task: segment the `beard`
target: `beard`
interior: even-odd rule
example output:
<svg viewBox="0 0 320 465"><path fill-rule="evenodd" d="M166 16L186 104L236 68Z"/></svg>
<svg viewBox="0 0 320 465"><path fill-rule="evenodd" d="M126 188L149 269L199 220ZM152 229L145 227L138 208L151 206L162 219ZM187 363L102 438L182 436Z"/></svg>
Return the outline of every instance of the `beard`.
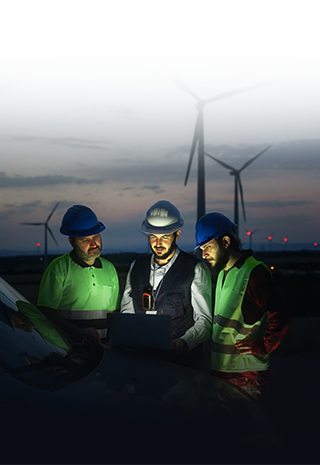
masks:
<svg viewBox="0 0 320 465"><path fill-rule="evenodd" d="M215 261L214 262L210 262L210 264L213 270L217 273L218 273L224 269L225 269L226 266L229 260L229 254L227 249L221 248L217 257Z"/></svg>
<svg viewBox="0 0 320 465"><path fill-rule="evenodd" d="M87 262L99 257L101 253L102 247L102 243L101 245L96 247L96 248L89 249L87 252L83 252L75 243L74 246L73 245L76 254L82 261Z"/></svg>
<svg viewBox="0 0 320 465"><path fill-rule="evenodd" d="M174 239L170 247L166 253L162 255L158 255L156 251L154 249L153 252L155 259L164 260L168 258L174 251L176 247L176 239Z"/></svg>

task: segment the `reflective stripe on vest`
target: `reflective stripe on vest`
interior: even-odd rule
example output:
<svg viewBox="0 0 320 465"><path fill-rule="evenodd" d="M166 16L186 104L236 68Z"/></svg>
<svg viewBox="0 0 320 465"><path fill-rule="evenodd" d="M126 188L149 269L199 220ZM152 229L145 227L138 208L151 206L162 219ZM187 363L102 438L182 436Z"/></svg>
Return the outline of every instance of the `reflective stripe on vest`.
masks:
<svg viewBox="0 0 320 465"><path fill-rule="evenodd" d="M217 279L215 303L211 349L211 369L216 371L227 372L261 371L269 369L269 356L243 355L235 348L235 343L247 337L257 338L258 339L262 338L266 331L268 323L268 317L265 313L262 318L253 324L249 325L245 323L243 317L241 309L242 303L247 287L251 271L258 265L261 264L270 272L269 268L263 263L258 261L252 257L248 257L241 268L234 267L230 269L224 281L224 271L220 272Z"/></svg>
<svg viewBox="0 0 320 465"><path fill-rule="evenodd" d="M102 330L103 332L99 335L103 334L104 338L106 334L106 329L108 325L107 316L108 310L85 310L87 311L79 310L60 310L59 308L58 312L68 320L80 328L84 329L85 328L92 327L97 330Z"/></svg>
<svg viewBox="0 0 320 465"><path fill-rule="evenodd" d="M107 318L107 315L108 311L106 310L64 310L58 309L60 310L57 310L63 317L70 320L74 319L79 320L103 319Z"/></svg>

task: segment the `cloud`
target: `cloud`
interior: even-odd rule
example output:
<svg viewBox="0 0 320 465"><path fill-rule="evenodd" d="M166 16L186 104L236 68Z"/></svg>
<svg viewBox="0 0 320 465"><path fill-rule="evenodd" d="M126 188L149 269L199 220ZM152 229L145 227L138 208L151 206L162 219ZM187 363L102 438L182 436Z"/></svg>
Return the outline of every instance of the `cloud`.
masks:
<svg viewBox="0 0 320 465"><path fill-rule="evenodd" d="M132 119L141 113L133 108L130 108L124 105L103 105L96 103L93 104L86 107L78 107L72 108L69 110L75 113L88 112L95 113L100 112L104 112L106 111L111 113L115 113L119 116L126 119Z"/></svg>
<svg viewBox="0 0 320 465"><path fill-rule="evenodd" d="M157 194L164 192L166 191L163 189L158 185L144 185L146 186L142 186L141 189L145 190L149 190L153 191Z"/></svg>
<svg viewBox="0 0 320 465"><path fill-rule="evenodd" d="M56 201L53 201L48 204L43 204L41 200L34 200L36 201L21 203L22 204L4 203L5 210L0 213L1 221L10 219L17 216L21 217L32 214L36 211L37 212L41 211L41 214L43 214L45 220L57 203ZM62 201L64 202L59 202L59 207L66 205L69 203Z"/></svg>
<svg viewBox="0 0 320 465"><path fill-rule="evenodd" d="M41 201L39 200L31 202L22 204L21 203L21 208L26 209L40 207L41 205ZM15 208L16 210L17 206L14 204L5 204L5 207L9 209L11 208Z"/></svg>
<svg viewBox="0 0 320 465"><path fill-rule="evenodd" d="M13 188L30 188L70 184L102 184L106 180L101 178L89 180L84 178L78 178L71 176L53 175L55 176L50 175L31 177L16 176L12 177L8 177L5 172L0 172L0 189Z"/></svg>
<svg viewBox="0 0 320 465"><path fill-rule="evenodd" d="M80 138L64 137L52 138L54 137L26 136L10 136L9 138L17 142L28 142L32 143L36 142L44 143L50 145L57 145L75 148L87 148L91 149L104 150L106 144L110 144L112 141L104 140L84 139Z"/></svg>
<svg viewBox="0 0 320 465"><path fill-rule="evenodd" d="M265 200L267 201L246 202L245 205L251 207L268 208L272 208L276 209L280 208L295 207L313 204L315 202L313 201L287 201L269 200Z"/></svg>

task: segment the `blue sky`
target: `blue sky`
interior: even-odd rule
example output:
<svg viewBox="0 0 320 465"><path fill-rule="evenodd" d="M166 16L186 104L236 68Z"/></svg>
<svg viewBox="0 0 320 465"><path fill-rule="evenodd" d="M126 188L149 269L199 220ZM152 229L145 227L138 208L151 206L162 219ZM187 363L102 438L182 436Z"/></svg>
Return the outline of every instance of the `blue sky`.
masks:
<svg viewBox="0 0 320 465"><path fill-rule="evenodd" d="M286 235L291 244L320 242L320 145L319 124L320 118L319 61L320 35L317 18L317 1L232 1L228 2L206 1L117 1L13 1L0 6L0 57L1 61L0 90L0 146L1 152L0 189L1 249L34 251L38 241L43 243L43 227L22 226L20 222L43 222L56 203L61 203L49 222L60 247L49 241L49 251L56 253L68 247L65 237L59 234L60 220L68 206L81 203L90 206L108 227L103 236L105 250L138 250L146 242L139 229L148 206L160 199L171 200L180 210L186 223L180 239L181 246L194 243L194 226L196 219L196 158L194 161L187 186L183 186L197 114L195 99L179 88L173 78L177 78L201 98L208 99L222 93L249 87L258 87L206 105L204 111L205 148L208 153L237 168L269 145L270 149L241 173L248 222L240 214L240 230L245 240L245 229L258 229L253 240L267 243L266 237L274 232L274 240L281 242ZM233 179L225 168L207 158L206 163L206 211L219 211L233 218Z"/></svg>

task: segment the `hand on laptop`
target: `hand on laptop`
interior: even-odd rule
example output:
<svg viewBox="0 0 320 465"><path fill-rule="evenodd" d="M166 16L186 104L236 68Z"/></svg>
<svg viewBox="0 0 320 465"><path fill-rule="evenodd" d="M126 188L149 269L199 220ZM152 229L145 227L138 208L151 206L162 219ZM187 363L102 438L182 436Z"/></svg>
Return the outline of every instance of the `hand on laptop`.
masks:
<svg viewBox="0 0 320 465"><path fill-rule="evenodd" d="M186 342L182 339L180 338L178 339L174 339L173 341L174 349L177 354L181 354L182 352L186 352L188 349Z"/></svg>

